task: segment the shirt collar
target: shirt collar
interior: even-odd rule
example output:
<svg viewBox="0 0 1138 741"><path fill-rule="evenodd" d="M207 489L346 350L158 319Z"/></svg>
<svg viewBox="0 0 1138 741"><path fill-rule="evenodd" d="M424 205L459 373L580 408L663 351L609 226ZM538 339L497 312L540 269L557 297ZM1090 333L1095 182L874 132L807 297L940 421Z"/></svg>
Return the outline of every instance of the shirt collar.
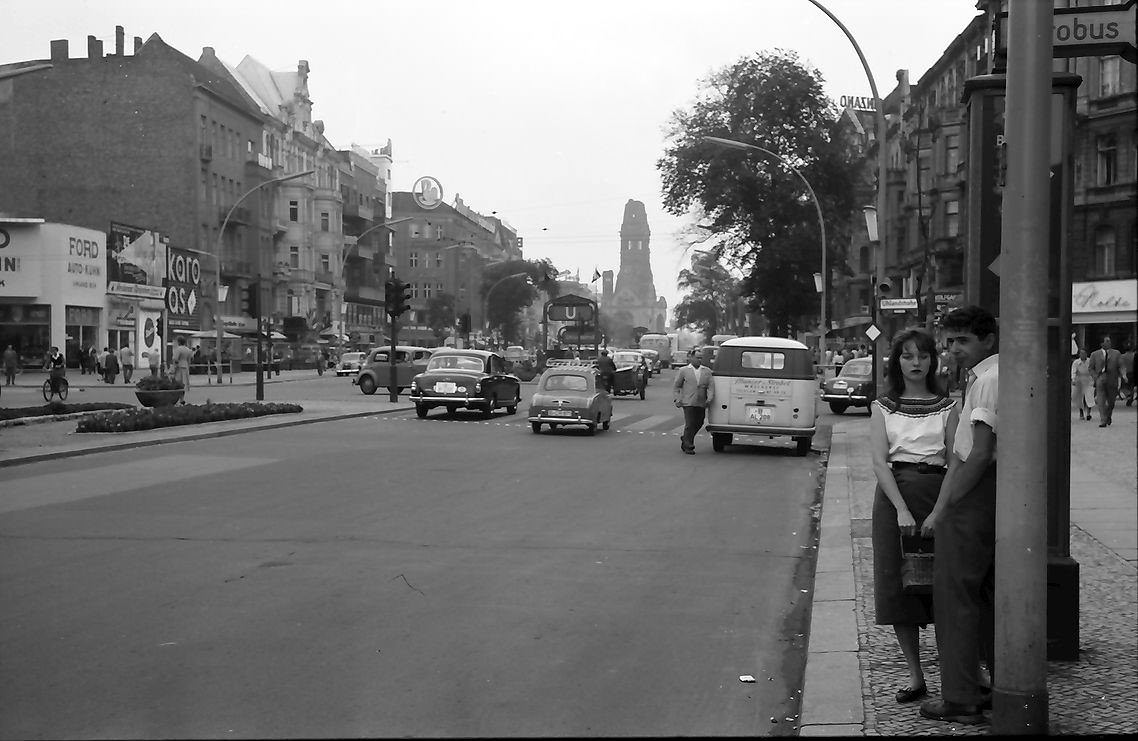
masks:
<svg viewBox="0 0 1138 741"><path fill-rule="evenodd" d="M998 360L998 353L989 356L972 367L971 370L974 376L979 376L994 366L997 366Z"/></svg>

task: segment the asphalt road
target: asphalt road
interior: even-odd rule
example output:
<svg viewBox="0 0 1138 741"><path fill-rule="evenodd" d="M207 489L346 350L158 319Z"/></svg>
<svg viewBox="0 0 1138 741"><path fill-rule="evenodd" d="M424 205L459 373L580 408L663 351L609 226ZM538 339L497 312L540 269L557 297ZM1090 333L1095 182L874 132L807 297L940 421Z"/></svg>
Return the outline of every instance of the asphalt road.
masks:
<svg viewBox="0 0 1138 741"><path fill-rule="evenodd" d="M0 735L5 738L744 735L795 734L814 553L819 457L794 457L790 441L736 447L715 455L704 436L694 457L679 455L679 415L669 403L668 374L649 385L649 400L618 398L613 429L592 437L573 432L532 434L523 416L432 415L423 421L408 412L21 466L5 473L4 487L44 493L37 506L0 509ZM344 379L324 378L330 393L360 393Z"/></svg>

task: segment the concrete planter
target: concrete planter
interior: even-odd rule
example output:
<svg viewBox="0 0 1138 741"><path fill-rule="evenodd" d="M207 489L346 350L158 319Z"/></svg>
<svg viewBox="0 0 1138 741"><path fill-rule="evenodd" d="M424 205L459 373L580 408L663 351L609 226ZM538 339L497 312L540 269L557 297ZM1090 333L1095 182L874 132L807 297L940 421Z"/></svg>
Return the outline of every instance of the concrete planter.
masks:
<svg viewBox="0 0 1138 741"><path fill-rule="evenodd" d="M172 406L181 401L184 395L184 389L154 390L140 390L136 389L135 393L141 405L148 407L165 407Z"/></svg>

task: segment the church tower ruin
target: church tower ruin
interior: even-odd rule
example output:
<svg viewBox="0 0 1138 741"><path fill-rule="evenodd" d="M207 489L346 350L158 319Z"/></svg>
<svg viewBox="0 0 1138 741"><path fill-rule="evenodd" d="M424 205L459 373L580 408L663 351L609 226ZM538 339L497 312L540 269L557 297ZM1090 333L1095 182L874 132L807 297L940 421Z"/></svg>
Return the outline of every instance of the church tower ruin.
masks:
<svg viewBox="0 0 1138 741"><path fill-rule="evenodd" d="M646 327L650 332L663 332L666 325L667 301L656 295L650 259L650 242L651 234L643 202L630 199L625 205L620 234L620 265L612 295L610 311L613 318L627 322L634 326Z"/></svg>

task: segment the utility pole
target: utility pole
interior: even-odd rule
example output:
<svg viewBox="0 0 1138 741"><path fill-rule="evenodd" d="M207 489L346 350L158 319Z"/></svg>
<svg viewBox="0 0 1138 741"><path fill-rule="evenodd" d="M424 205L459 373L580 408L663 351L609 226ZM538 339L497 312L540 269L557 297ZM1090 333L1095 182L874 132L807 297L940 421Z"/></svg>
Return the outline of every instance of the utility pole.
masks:
<svg viewBox="0 0 1138 741"><path fill-rule="evenodd" d="M1008 168L1003 203L1001 242L999 413L1000 425L996 512L995 575L995 642L996 670L993 680L993 733L1039 735L1048 733L1048 704L1046 651L1047 591L1046 472L1047 426L1039 421L1047 418L1047 294L1049 261L1044 253L1049 243L1052 16L1052 3L1035 0L1009 0L1009 31L1006 106Z"/></svg>

